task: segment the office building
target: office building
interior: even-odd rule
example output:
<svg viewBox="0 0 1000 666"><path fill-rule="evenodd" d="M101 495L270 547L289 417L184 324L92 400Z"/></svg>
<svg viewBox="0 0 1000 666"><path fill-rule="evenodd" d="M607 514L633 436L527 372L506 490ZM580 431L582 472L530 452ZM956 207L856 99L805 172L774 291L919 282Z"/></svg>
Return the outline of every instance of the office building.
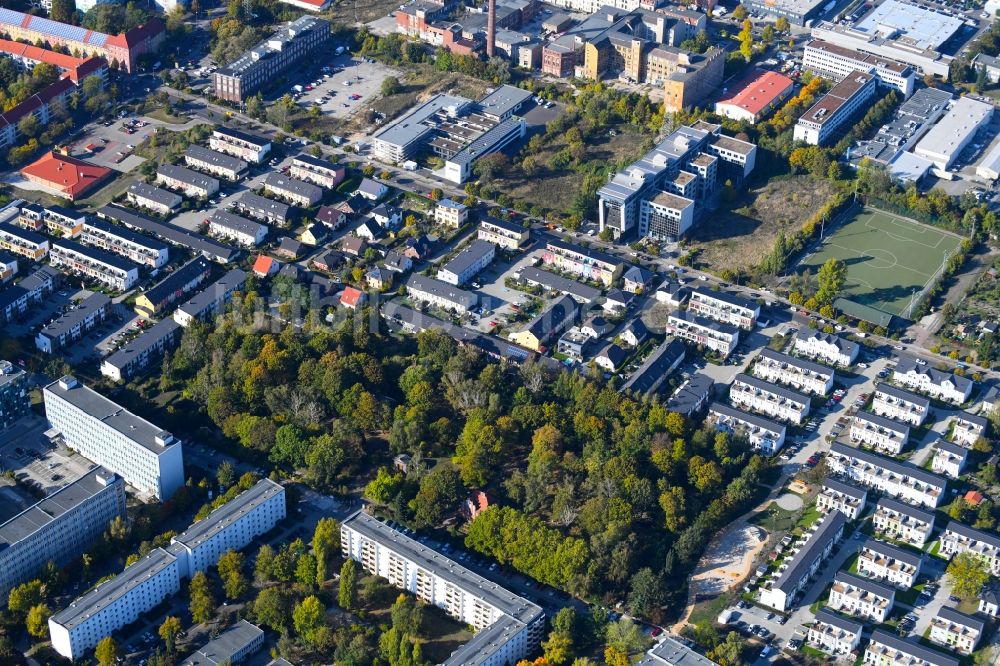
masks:
<svg viewBox="0 0 1000 666"><path fill-rule="evenodd" d="M928 159L939 169L947 171L963 151L992 120L994 107L991 102L981 101L967 96L958 98L944 116L927 133L916 145L913 151L915 155Z"/></svg>
<svg viewBox="0 0 1000 666"><path fill-rule="evenodd" d="M47 256L50 246L49 239L41 234L14 225L4 220L0 225L0 249L7 251L26 258L32 261L40 261Z"/></svg>
<svg viewBox="0 0 1000 666"><path fill-rule="evenodd" d="M905 63L843 47L818 39L807 42L804 48L802 65L804 69L824 77L839 81L849 76L853 71L874 72L884 86L894 88L906 99L914 92L915 81L917 77L914 68Z"/></svg>
<svg viewBox="0 0 1000 666"><path fill-rule="evenodd" d="M232 241L244 247L255 247L264 241L269 232L269 226L226 211L216 210L208 220L208 232L212 236Z"/></svg>
<svg viewBox="0 0 1000 666"><path fill-rule="evenodd" d="M88 217L84 223L80 242L106 252L117 254L129 261L151 269L162 268L169 260L169 248L164 242L128 230L121 226L111 224L99 218Z"/></svg>
<svg viewBox="0 0 1000 666"><path fill-rule="evenodd" d="M916 359L909 357L900 357L893 371L892 378L894 382L903 386L937 399L957 405L965 403L971 395L973 380L945 371L940 370L926 364L917 363Z"/></svg>
<svg viewBox="0 0 1000 666"><path fill-rule="evenodd" d="M808 630L806 641L810 646L832 656L839 657L847 656L856 650L860 643L863 628L862 624L835 613L825 607L818 610L815 614L814 621Z"/></svg>
<svg viewBox="0 0 1000 666"><path fill-rule="evenodd" d="M669 314L666 327L666 333L677 337L692 344L712 351L722 358L727 358L736 347L739 342L739 329L733 326L704 318L686 311L679 310Z"/></svg>
<svg viewBox="0 0 1000 666"><path fill-rule="evenodd" d="M794 141L803 141L811 145L821 145L828 142L836 134L851 120L869 106L878 93L879 80L875 75L858 70L854 70L820 99L798 119L793 132Z"/></svg>
<svg viewBox="0 0 1000 666"><path fill-rule="evenodd" d="M836 335L823 333L817 329L802 327L795 337L794 342L794 349L795 353L813 360L834 366L849 367L855 363L861 347L856 343Z"/></svg>
<svg viewBox="0 0 1000 666"><path fill-rule="evenodd" d="M759 602L763 605L785 613L793 608L805 590L809 580L831 554L842 538L846 517L838 511L831 511L813 524L799 540L790 557L785 559L780 566L776 577L766 582L760 592Z"/></svg>
<svg viewBox="0 0 1000 666"><path fill-rule="evenodd" d="M235 208L242 214L267 223L285 227L291 222L291 206L258 195L247 190L235 203Z"/></svg>
<svg viewBox="0 0 1000 666"><path fill-rule="evenodd" d="M911 640L907 640L880 629L875 629L864 654L863 661L864 666L892 666L900 664L907 664L911 666L960 666L959 660L933 649L927 648Z"/></svg>
<svg viewBox="0 0 1000 666"><path fill-rule="evenodd" d="M766 117L783 103L791 94L794 88L794 82L788 77L773 71L757 69L743 80L733 86L734 91L715 103L715 113L736 120L753 124Z"/></svg>
<svg viewBox="0 0 1000 666"><path fill-rule="evenodd" d="M723 323L733 325L745 330L752 330L760 313L760 306L756 303L747 299L707 288L699 287L692 290L688 306L688 311Z"/></svg>
<svg viewBox="0 0 1000 666"><path fill-rule="evenodd" d="M175 437L81 384L73 376L65 376L43 388L46 415L51 427L59 431L64 444L86 458L122 476L129 485L162 501L169 499L184 482L182 443Z"/></svg>
<svg viewBox="0 0 1000 666"><path fill-rule="evenodd" d="M884 622L891 611L895 601L895 592L894 588L840 570L835 576L827 604L833 610L879 624Z"/></svg>
<svg viewBox="0 0 1000 666"><path fill-rule="evenodd" d="M354 559L369 573L388 579L391 584L414 594L422 602L435 605L464 624L471 626L476 633L472 640L458 648L443 662L444 666L475 664L483 666L501 666L524 659L537 650L544 633L544 613L537 605L490 582L434 550L406 536L363 512L357 512L341 523L341 546L344 557Z"/></svg>
<svg viewBox="0 0 1000 666"><path fill-rule="evenodd" d="M302 16L278 30L228 65L217 70L213 75L213 90L216 97L229 102L242 103L248 98L267 87L293 66L319 54L327 45L331 37L330 25L328 21L311 16Z"/></svg>
<svg viewBox="0 0 1000 666"><path fill-rule="evenodd" d="M437 278L442 281L457 286L467 283L494 260L497 246L487 241L476 239L463 248L460 252L437 271Z"/></svg>
<svg viewBox="0 0 1000 666"><path fill-rule="evenodd" d="M100 217L114 221L131 229L145 232L171 244L183 247L214 262L225 264L235 260L239 253L236 248L215 241L172 224L156 221L137 213L115 206L105 206L96 211Z"/></svg>
<svg viewBox="0 0 1000 666"><path fill-rule="evenodd" d="M721 403L715 402L709 408L709 417L714 420L716 427L720 430L730 432L737 438L746 439L754 450L758 450L765 455L773 455L779 452L785 441L786 430L785 426L770 420L732 408Z"/></svg>
<svg viewBox="0 0 1000 666"><path fill-rule="evenodd" d="M753 366L753 374L761 379L786 385L806 393L819 396L824 396L832 389L835 372L828 367L765 348L759 354Z"/></svg>
<svg viewBox="0 0 1000 666"><path fill-rule="evenodd" d="M926 471L910 463L898 461L836 442L831 445L830 454L827 459L827 463L832 471L865 486L879 491L893 498L902 500L919 507L936 508L943 498L947 484L946 480L939 476Z"/></svg>
<svg viewBox="0 0 1000 666"><path fill-rule="evenodd" d="M876 387L871 407L871 411L876 414L918 427L925 421L930 412L930 400L925 397L914 394L885 383L880 383Z"/></svg>
<svg viewBox="0 0 1000 666"><path fill-rule="evenodd" d="M0 527L0 594L5 599L12 588L30 580L40 573L50 561L58 566L64 566L75 560L103 535L116 517L126 518L126 501L125 484L120 477L104 469L96 468L4 522Z"/></svg>
<svg viewBox="0 0 1000 666"><path fill-rule="evenodd" d="M182 192L187 197L208 199L219 191L220 185L217 179L182 166L166 163L158 165L156 183L169 189Z"/></svg>
<svg viewBox="0 0 1000 666"><path fill-rule="evenodd" d="M407 294L411 299L427 303L446 310L464 314L477 307L479 301L478 296L475 292L465 291L449 283L422 275L423 274L415 273L410 275L405 284Z"/></svg>
<svg viewBox="0 0 1000 666"><path fill-rule="evenodd" d="M605 287L610 287L613 282L620 277L625 265L623 261L612 255L590 248L586 248L559 240L549 240L542 255L542 263L547 266L553 266L559 270L589 281L601 284Z"/></svg>
<svg viewBox="0 0 1000 666"><path fill-rule="evenodd" d="M445 226L456 229L462 226L468 220L469 210L463 203L454 201L446 198L437 202L434 209L434 219L436 223Z"/></svg>
<svg viewBox="0 0 1000 666"><path fill-rule="evenodd" d="M306 208L310 207L318 203L323 198L323 191L321 187L310 183L292 178L287 178L278 173L270 172L265 177L263 183L265 192L293 204Z"/></svg>
<svg viewBox="0 0 1000 666"><path fill-rule="evenodd" d="M183 661L179 666L231 666L242 662L262 648L264 644L265 635L262 629L242 619L233 626L225 630L212 640Z"/></svg>
<svg viewBox="0 0 1000 666"><path fill-rule="evenodd" d="M249 163L260 164L264 162L272 147L271 141L260 136L222 126L217 126L213 130L209 140L209 146L211 150L232 156Z"/></svg>
<svg viewBox="0 0 1000 666"><path fill-rule="evenodd" d="M41 353L52 354L60 352L79 340L93 329L105 323L111 312L111 299L103 293L94 293L85 298L72 309L62 313L56 318L44 326L35 336L35 346Z"/></svg>
<svg viewBox="0 0 1000 666"><path fill-rule="evenodd" d="M670 192L660 191L650 198L641 200L639 214L639 235L675 242L681 239L691 228L694 224L696 206L694 200L677 195Z"/></svg>
<svg viewBox="0 0 1000 666"><path fill-rule="evenodd" d="M967 449L948 441L940 439L934 444L934 451L932 460L931 469L934 473L941 474L953 479L958 479L964 470L968 455Z"/></svg>
<svg viewBox="0 0 1000 666"><path fill-rule="evenodd" d="M150 318L158 315L175 302L198 287L211 274L211 265L207 259L202 256L198 256L170 273L159 282L137 296L135 303L135 310L140 316Z"/></svg>
<svg viewBox="0 0 1000 666"><path fill-rule="evenodd" d="M684 359L686 354L686 348L681 341L675 338L671 338L666 340L644 360L642 365L624 382L620 390L622 392L628 391L643 395L649 395L658 391L665 379L673 373Z"/></svg>
<svg viewBox="0 0 1000 666"><path fill-rule="evenodd" d="M127 200L134 206L149 210L159 215L167 217L176 209L180 207L183 199L179 194L141 182L134 182L127 188Z"/></svg>
<svg viewBox="0 0 1000 666"><path fill-rule="evenodd" d="M989 424L989 420L982 416L972 414L968 412L961 412L952 417L951 428L951 440L961 446L968 448L972 448L978 440L987 436Z"/></svg>
<svg viewBox="0 0 1000 666"><path fill-rule="evenodd" d="M139 277L139 270L137 265L108 252L87 246L65 239L58 238L52 240L49 255L50 264L55 267L62 267L69 271L96 281L116 291L126 291L136 283Z"/></svg>
<svg viewBox="0 0 1000 666"><path fill-rule="evenodd" d="M548 308L540 313L524 327L519 330L511 332L508 337L512 342L532 351L541 352L564 330L575 323L579 314L579 310L575 300L568 296L563 296L552 302Z"/></svg>
<svg viewBox="0 0 1000 666"><path fill-rule="evenodd" d="M171 350L178 344L182 328L172 319L168 318L156 323L102 361L100 369L102 375L116 382L129 381L157 367L167 351Z"/></svg>
<svg viewBox="0 0 1000 666"><path fill-rule="evenodd" d="M994 577L1000 576L1000 536L992 533L970 527L956 521L952 520L946 526L940 538L940 545L939 554L950 559L959 553L970 553L983 562Z"/></svg>
<svg viewBox="0 0 1000 666"><path fill-rule="evenodd" d="M41 187L47 193L73 201L87 196L95 189L103 185L111 178L114 171L82 160L50 151L34 162L22 168L20 172L26 179ZM2 21L3 10L0 10L0 21Z"/></svg>
<svg viewBox="0 0 1000 666"><path fill-rule="evenodd" d="M289 177L317 185L326 189L333 189L342 182L346 174L346 169L342 166L333 163L329 161L306 154L300 154L294 157L290 166Z"/></svg>
<svg viewBox="0 0 1000 666"><path fill-rule="evenodd" d="M740 373L735 376L730 386L729 401L736 407L758 413L777 420L798 425L809 415L811 398L787 388L767 382L752 376Z"/></svg>
<svg viewBox="0 0 1000 666"><path fill-rule="evenodd" d="M196 320L207 320L222 311L223 307L230 301L234 293L244 288L248 275L240 269L232 269L217 281L181 305L173 314L173 319L182 326L186 327Z"/></svg>
<svg viewBox="0 0 1000 666"><path fill-rule="evenodd" d="M867 498L867 489L840 481L829 476L823 481L820 493L816 500L816 506L818 510L824 513L834 510L840 511L850 520L858 519L866 506Z"/></svg>
<svg viewBox="0 0 1000 666"><path fill-rule="evenodd" d="M489 216L485 216L480 219L478 230L478 238L508 250L516 251L530 239L530 228L516 223Z"/></svg>
<svg viewBox="0 0 1000 666"><path fill-rule="evenodd" d="M601 295L601 290L552 272L543 270L530 265L520 269L519 278L529 285L541 287L544 289L573 297L578 302L582 304L595 302Z"/></svg>
<svg viewBox="0 0 1000 666"><path fill-rule="evenodd" d="M246 161L217 152L193 143L184 153L185 164L200 171L224 178L231 181L237 181L247 174L249 166Z"/></svg>
<svg viewBox="0 0 1000 666"><path fill-rule="evenodd" d="M931 622L928 638L932 643L945 647L964 656L971 656L982 637L986 626L983 620L960 612L948 606L942 606Z"/></svg>
<svg viewBox="0 0 1000 666"><path fill-rule="evenodd" d="M945 113L951 104L952 96L950 92L934 88L921 88L912 94L879 129L872 138L856 145L852 148L851 157L852 164L860 163L862 159L867 158L880 165L895 164L894 160L900 159L910 161L916 165L923 165L928 171L933 165L930 161L908 152Z"/></svg>
<svg viewBox="0 0 1000 666"><path fill-rule="evenodd" d="M868 539L862 547L857 564L857 572L864 576L893 585L904 590L910 589L916 582L919 575L922 563L922 556L911 551L900 548L878 540Z"/></svg>
<svg viewBox="0 0 1000 666"><path fill-rule="evenodd" d="M889 497L881 497L878 502L873 518L873 527L876 534L920 548L924 547L933 531L934 523L934 514L930 512L896 500Z"/></svg>
<svg viewBox="0 0 1000 666"><path fill-rule="evenodd" d="M866 446L888 455L899 455L907 443L909 436L909 427L903 423L868 412L860 411L853 416L850 432L850 438L853 443Z"/></svg>

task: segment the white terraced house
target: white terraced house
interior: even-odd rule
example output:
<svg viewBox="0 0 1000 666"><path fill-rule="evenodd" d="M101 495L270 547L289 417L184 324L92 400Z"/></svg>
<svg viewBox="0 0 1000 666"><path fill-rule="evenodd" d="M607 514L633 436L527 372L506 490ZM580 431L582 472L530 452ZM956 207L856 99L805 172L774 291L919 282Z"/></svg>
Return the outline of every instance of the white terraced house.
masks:
<svg viewBox="0 0 1000 666"><path fill-rule="evenodd" d="M736 375L730 388L729 400L736 407L749 410L782 421L799 424L809 415L811 398L787 388L741 373Z"/></svg>
<svg viewBox="0 0 1000 666"><path fill-rule="evenodd" d="M792 556L781 564L776 578L765 582L760 592L759 601L762 605L784 612L793 608L806 587L810 578L817 572L822 564L832 553L835 547L842 540L844 527L847 521L846 517L838 511L832 511L814 523L795 545Z"/></svg>
<svg viewBox="0 0 1000 666"><path fill-rule="evenodd" d="M960 654L967 656L972 655L984 632L985 624L981 619L966 614L946 606L942 606L931 622L929 640L934 643L948 648Z"/></svg>
<svg viewBox="0 0 1000 666"><path fill-rule="evenodd" d="M139 275L138 265L120 258L116 255L64 239L53 239L49 255L50 264L55 267L64 267L69 271L91 278L117 291L127 291L138 281Z"/></svg>
<svg viewBox="0 0 1000 666"><path fill-rule="evenodd" d="M227 211L216 210L208 220L208 233L215 237L231 240L244 247L254 247L260 244L267 236L269 232L269 227L262 223L248 219Z"/></svg>
<svg viewBox="0 0 1000 666"><path fill-rule="evenodd" d="M817 509L823 513L827 513L833 510L837 510L843 513L851 520L857 519L865 509L867 498L867 489L840 481L828 476L823 482L821 491L817 498Z"/></svg>
<svg viewBox="0 0 1000 666"><path fill-rule="evenodd" d="M940 538L940 546L939 553L949 558L961 553L970 553L982 560L994 576L1000 576L1000 536L973 528L953 520L949 522Z"/></svg>
<svg viewBox="0 0 1000 666"><path fill-rule="evenodd" d="M971 414L967 412L961 412L953 417L951 428L951 440L957 444L967 448L972 448L975 443L981 438L987 436L989 423L988 419L982 416Z"/></svg>
<svg viewBox="0 0 1000 666"><path fill-rule="evenodd" d="M739 329L734 326L724 324L698 316L686 311L676 311L669 314L666 329L667 335L673 335L685 341L713 351L723 358L728 357L736 347L739 341Z"/></svg>
<svg viewBox="0 0 1000 666"><path fill-rule="evenodd" d="M873 518L873 527L876 534L920 548L925 546L933 530L935 517L933 513L912 506L891 498L884 497L879 499Z"/></svg>
<svg viewBox="0 0 1000 666"><path fill-rule="evenodd" d="M475 308L479 301L477 293L464 290L453 285L418 273L413 273L408 278L405 285L407 294L411 299L428 303L447 310L462 313L466 313Z"/></svg>
<svg viewBox="0 0 1000 666"><path fill-rule="evenodd" d="M908 590L915 584L922 564L922 555L911 552L874 539L868 539L862 547L857 564L857 570L860 575L886 583L891 584L901 589Z"/></svg>
<svg viewBox="0 0 1000 666"><path fill-rule="evenodd" d="M452 228L459 228L467 221L469 213L469 208L462 203L454 201L450 199L442 199L437 204L434 211L434 218L437 223Z"/></svg>
<svg viewBox="0 0 1000 666"><path fill-rule="evenodd" d="M308 182L286 177L278 173L273 172L266 175L263 183L265 191L279 198L305 208L311 207L320 201L323 196L323 188Z"/></svg>
<svg viewBox="0 0 1000 666"><path fill-rule="evenodd" d="M442 281L457 286L463 285L470 281L493 261L496 255L496 246L486 241L476 239L463 248L460 252L437 271L437 278Z"/></svg>
<svg viewBox="0 0 1000 666"><path fill-rule="evenodd" d="M890 455L897 455L901 453L909 438L909 427L894 420L866 412L857 412L852 422L850 437L852 442L863 444Z"/></svg>
<svg viewBox="0 0 1000 666"><path fill-rule="evenodd" d="M954 443L939 439L934 446L934 455L932 461L932 470L934 473L943 474L950 478L957 479L960 477L967 461L968 450Z"/></svg>
<svg viewBox="0 0 1000 666"><path fill-rule="evenodd" d="M232 181L237 181L245 175L249 167L248 163L242 160L195 144L188 147L184 155L186 166L191 167L200 171L225 178Z"/></svg>
<svg viewBox="0 0 1000 666"><path fill-rule="evenodd" d="M876 623L881 623L885 621L894 604L895 598L894 588L840 570L834 578L827 606L835 610Z"/></svg>
<svg viewBox="0 0 1000 666"><path fill-rule="evenodd" d="M721 430L729 431L740 437L745 437L754 450L759 450L766 455L773 455L780 451L784 443L786 431L785 426L767 419L735 409L721 403L713 403L709 409L709 418L714 419L716 427Z"/></svg>
<svg viewBox="0 0 1000 666"><path fill-rule="evenodd" d="M133 232L120 225L111 224L100 218L87 218L79 241L87 245L122 256L130 261L155 269L164 266L169 260L169 249L166 243L151 237Z"/></svg>
<svg viewBox="0 0 1000 666"><path fill-rule="evenodd" d="M245 161L257 164L261 164L271 149L271 142L262 137L220 126L215 128L210 138L210 148L221 153L227 154Z"/></svg>
<svg viewBox="0 0 1000 666"><path fill-rule="evenodd" d="M930 400L923 396L917 395L890 385L886 383L881 383L876 387L871 407L873 413L899 421L916 427L921 425L926 419L930 412Z"/></svg>
<svg viewBox="0 0 1000 666"><path fill-rule="evenodd" d="M830 454L827 460L831 471L857 483L880 491L885 494L921 507L936 508L944 496L947 483L945 479L909 463L898 461L840 443L835 441L831 446Z"/></svg>
<svg viewBox="0 0 1000 666"><path fill-rule="evenodd" d="M48 254L50 246L48 238L36 232L16 226L8 222L0 222L0 250L5 250L33 261L38 261L42 259Z"/></svg>
<svg viewBox="0 0 1000 666"><path fill-rule="evenodd" d="M763 349L758 356L753 366L753 374L761 379L785 385L806 393L823 396L832 390L835 372L828 367L768 349Z"/></svg>
<svg viewBox="0 0 1000 666"><path fill-rule="evenodd" d="M970 397L973 385L973 381L969 379L925 365L918 364L915 359L907 357L901 357L898 361L892 376L893 381L903 386L946 402L958 405L965 403Z"/></svg>
<svg viewBox="0 0 1000 666"><path fill-rule="evenodd" d="M851 366L857 358L860 348L858 344L835 335L824 333L816 329L804 327L795 335L794 348L795 353L831 365L845 367Z"/></svg>
<svg viewBox="0 0 1000 666"><path fill-rule="evenodd" d="M333 189L342 182L347 172L344 167L323 159L304 154L300 154L293 159L289 173L289 177L314 184L327 189Z"/></svg>
<svg viewBox="0 0 1000 666"><path fill-rule="evenodd" d="M184 199L179 194L141 182L134 182L127 188L127 200L134 206L152 211L160 215L167 216L180 206Z"/></svg>
<svg viewBox="0 0 1000 666"><path fill-rule="evenodd" d="M941 652L923 646L880 629L876 629L873 633L865 652L863 663L868 666L960 666L959 660Z"/></svg>
<svg viewBox="0 0 1000 666"><path fill-rule="evenodd" d="M478 238L512 251L518 249L530 239L530 230L523 225L488 216L484 216L479 222Z"/></svg>
<svg viewBox="0 0 1000 666"><path fill-rule="evenodd" d="M860 643L863 625L833 612L826 608L820 608L815 615L815 619L808 632L806 640L809 645L828 654L835 656L845 656L855 651Z"/></svg>
<svg viewBox="0 0 1000 666"><path fill-rule="evenodd" d="M48 233L65 238L76 238L81 234L87 215L80 211L59 206L52 206L44 207L33 203L21 204L19 215L14 222L24 228L36 231L46 230Z"/></svg>
<svg viewBox="0 0 1000 666"><path fill-rule="evenodd" d="M688 306L688 311L723 323L733 325L745 330L753 330L760 313L760 307L757 303L744 298L706 288L697 288L692 290Z"/></svg>
<svg viewBox="0 0 1000 666"><path fill-rule="evenodd" d="M169 189L182 192L185 196L206 199L219 192L220 185L217 179L179 165L163 164L158 167L156 183Z"/></svg>

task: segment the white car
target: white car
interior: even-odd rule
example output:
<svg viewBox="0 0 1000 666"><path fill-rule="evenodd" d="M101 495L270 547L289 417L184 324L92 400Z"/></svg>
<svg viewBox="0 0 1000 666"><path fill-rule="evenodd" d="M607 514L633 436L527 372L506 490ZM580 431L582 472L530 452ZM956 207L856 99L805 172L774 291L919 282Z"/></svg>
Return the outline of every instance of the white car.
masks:
<svg viewBox="0 0 1000 666"><path fill-rule="evenodd" d="M698 279L702 281L707 281L708 279L705 275L701 275Z"/></svg>

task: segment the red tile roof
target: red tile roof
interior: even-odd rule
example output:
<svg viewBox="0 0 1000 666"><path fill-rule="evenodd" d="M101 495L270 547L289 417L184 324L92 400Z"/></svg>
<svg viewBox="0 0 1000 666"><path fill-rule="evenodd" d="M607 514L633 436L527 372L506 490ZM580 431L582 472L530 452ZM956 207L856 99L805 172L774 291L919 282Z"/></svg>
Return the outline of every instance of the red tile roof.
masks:
<svg viewBox="0 0 1000 666"><path fill-rule="evenodd" d="M352 287L346 287L341 295L340 300L344 305L355 307L363 301L364 293L357 289Z"/></svg>
<svg viewBox="0 0 1000 666"><path fill-rule="evenodd" d="M125 33L107 37L106 46L115 46L123 48L132 48L154 37L165 30L164 25L159 18L154 17L145 23Z"/></svg>
<svg viewBox="0 0 1000 666"><path fill-rule="evenodd" d="M720 100L719 104L733 105L746 110L755 116L766 108L793 86L793 80L777 72L761 70L757 70L737 85L737 91L730 96Z"/></svg>
<svg viewBox="0 0 1000 666"><path fill-rule="evenodd" d="M258 255L254 263L253 272L260 277L266 277L272 273L276 269L277 261L270 257L265 255Z"/></svg>
<svg viewBox="0 0 1000 666"><path fill-rule="evenodd" d="M978 492L979 491L969 490L964 497L964 498L967 503L974 507L979 505L985 499L982 493Z"/></svg>
<svg viewBox="0 0 1000 666"><path fill-rule="evenodd" d="M97 184L112 173L110 169L102 167L71 157L57 154L51 151L37 161L21 169L21 174L31 180L48 186L59 191L70 199L74 199Z"/></svg>

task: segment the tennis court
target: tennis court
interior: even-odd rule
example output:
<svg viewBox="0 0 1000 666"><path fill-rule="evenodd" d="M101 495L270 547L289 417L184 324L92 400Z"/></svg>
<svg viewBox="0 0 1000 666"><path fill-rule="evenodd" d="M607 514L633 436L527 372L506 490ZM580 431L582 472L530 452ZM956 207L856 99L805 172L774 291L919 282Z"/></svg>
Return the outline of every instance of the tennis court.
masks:
<svg viewBox="0 0 1000 666"><path fill-rule="evenodd" d="M961 238L957 235L880 210L865 208L828 235L818 251L804 258L799 265L799 271L809 269L815 275L822 264L832 258L844 261L848 269L848 276L843 295L852 300L897 316L907 317L914 294L919 293L938 275L947 259L960 245Z"/></svg>

